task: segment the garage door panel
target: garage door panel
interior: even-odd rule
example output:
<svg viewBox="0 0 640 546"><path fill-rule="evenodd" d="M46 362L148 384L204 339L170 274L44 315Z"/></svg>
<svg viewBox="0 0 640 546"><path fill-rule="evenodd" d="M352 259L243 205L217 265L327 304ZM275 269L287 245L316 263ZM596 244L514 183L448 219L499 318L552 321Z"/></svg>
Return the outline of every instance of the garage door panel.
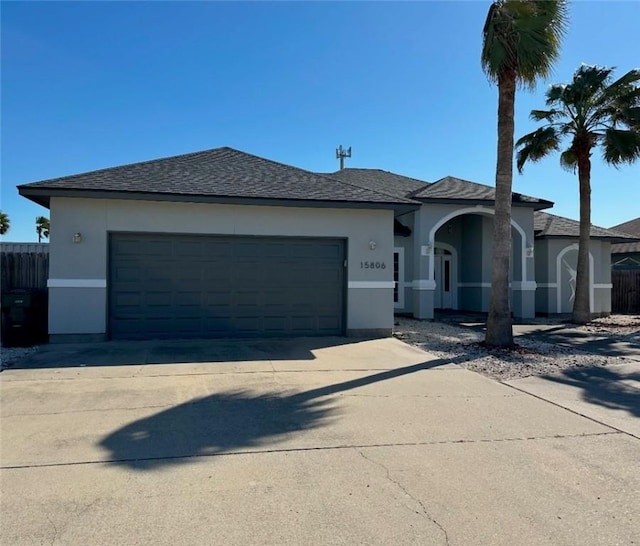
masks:
<svg viewBox="0 0 640 546"><path fill-rule="evenodd" d="M151 257L154 256L162 257L171 256L173 252L173 241L157 238L151 238L145 242L141 242L140 249L140 255Z"/></svg>
<svg viewBox="0 0 640 546"><path fill-rule="evenodd" d="M215 241L210 239L205 239L203 242L203 251L205 256L212 256L219 257L223 262L222 258L227 258L233 255L233 251L234 245L228 240L219 240Z"/></svg>
<svg viewBox="0 0 640 546"><path fill-rule="evenodd" d="M250 260L254 260L256 256L260 256L263 255L262 245L256 240L252 240L245 242L239 240L235 250L235 256L239 258L249 258Z"/></svg>
<svg viewBox="0 0 640 546"><path fill-rule="evenodd" d="M114 269L113 276L114 280L121 281L125 281L140 282L143 278L143 271L141 267L133 265L134 266L124 266Z"/></svg>
<svg viewBox="0 0 640 546"><path fill-rule="evenodd" d="M237 330L247 333L257 333L260 331L261 321L261 317L257 316L255 315L243 316L236 316L234 319L234 325Z"/></svg>
<svg viewBox="0 0 640 546"><path fill-rule="evenodd" d="M174 243L173 248L173 253L176 257L181 258L186 258L196 260L205 256L204 251L204 243L201 241L184 241L179 244Z"/></svg>
<svg viewBox="0 0 640 546"><path fill-rule="evenodd" d="M223 292L218 291L214 292L204 292L204 303L205 307L210 307L231 306L233 294L229 291L230 292Z"/></svg>
<svg viewBox="0 0 640 546"><path fill-rule="evenodd" d="M251 262L237 263L232 272L236 285L238 283L246 285L255 285L259 283L261 279L260 263L253 261Z"/></svg>
<svg viewBox="0 0 640 546"><path fill-rule="evenodd" d="M202 292L193 290L189 291L179 291L175 293L175 305L178 307L196 307L199 309L203 309L202 300Z"/></svg>
<svg viewBox="0 0 640 546"><path fill-rule="evenodd" d="M131 234L112 234L110 240L109 311L110 335L114 338L146 339L151 338L303 335L341 335L344 330L344 242L340 240L317 239Z"/></svg>
<svg viewBox="0 0 640 546"><path fill-rule="evenodd" d="M200 283L203 277L201 267L197 264L189 263L191 264L186 264L175 267L174 272L173 279L179 282L184 281L191 281L195 283Z"/></svg>
<svg viewBox="0 0 640 546"><path fill-rule="evenodd" d="M315 317L308 316L302 315L294 315L292 318L292 330L294 333L307 335L308 333L316 330L316 321Z"/></svg>

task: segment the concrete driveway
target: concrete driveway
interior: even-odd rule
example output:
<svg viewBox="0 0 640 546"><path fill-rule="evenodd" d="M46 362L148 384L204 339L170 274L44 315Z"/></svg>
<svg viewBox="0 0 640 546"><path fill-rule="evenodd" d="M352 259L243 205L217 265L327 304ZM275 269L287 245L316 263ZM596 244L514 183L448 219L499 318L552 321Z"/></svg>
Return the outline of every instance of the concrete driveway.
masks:
<svg viewBox="0 0 640 546"><path fill-rule="evenodd" d="M355 342L339 338L297 341L110 343L87 346L50 346L27 362L27 369L11 369L0 374L2 397L2 503L0 513L3 544L253 544L590 545L637 544L640 531L639 440L629 434L451 364L393 339Z"/></svg>

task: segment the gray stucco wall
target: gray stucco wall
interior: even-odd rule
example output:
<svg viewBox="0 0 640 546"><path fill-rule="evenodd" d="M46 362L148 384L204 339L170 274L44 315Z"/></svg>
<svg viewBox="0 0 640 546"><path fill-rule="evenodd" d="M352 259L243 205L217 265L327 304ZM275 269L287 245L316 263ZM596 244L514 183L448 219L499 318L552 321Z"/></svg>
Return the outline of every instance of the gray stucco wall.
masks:
<svg viewBox="0 0 640 546"><path fill-rule="evenodd" d="M432 274L430 260L434 259L438 243L445 243L454 248L457 255L454 286L458 309L485 311L489 308L493 244L493 210L489 207L448 204L429 204L424 206L414 216L414 237L411 251L414 257L413 266L413 282L414 286L411 311L419 318L429 318L433 317L434 291L434 278ZM512 218L516 225L512 229L513 244L511 276L513 281L511 295L513 311L519 317L532 317L535 312L535 283L534 260L527 249L533 245L533 209L524 207L513 207ZM432 235L436 246L431 247Z"/></svg>
<svg viewBox="0 0 640 546"><path fill-rule="evenodd" d="M400 283L399 289L403 294L403 305L399 305L395 306L395 313L410 313L413 307L412 290L414 259L413 255L414 235L413 229L414 225L414 213L409 213L396 218L400 223L412 229L411 235L407 237L398 236L394 237L394 247L403 249L403 277Z"/></svg>
<svg viewBox="0 0 640 546"><path fill-rule="evenodd" d="M466 215L461 217L464 233L462 238L460 262L465 262L461 270L459 294L459 309L484 311L484 303L482 282L486 275L486 264L484 258L485 246L483 240L486 234L485 225L486 219L478 215ZM487 282L490 282L490 272Z"/></svg>
<svg viewBox="0 0 640 546"><path fill-rule="evenodd" d="M571 313L573 305L573 288L575 284L573 278L577 263L577 239L572 238L564 239L545 239L537 240L535 244L536 270L536 278L538 285L536 296L536 310L541 313ZM590 240L590 247L592 276L590 272L591 294L591 309L594 314L607 314L611 312L611 290L610 243L598 240Z"/></svg>
<svg viewBox="0 0 640 546"><path fill-rule="evenodd" d="M96 338L105 337L107 320L107 244L109 232L130 232L323 237L338 237L347 239L347 334L390 333L393 325L393 212L389 210L333 209L228 205L96 199L51 198L50 289L49 329L52 336L92 335ZM385 262L385 269L368 269L360 266L363 261ZM82 243L73 243L73 233L82 233ZM370 241L376 242L376 249L370 250Z"/></svg>

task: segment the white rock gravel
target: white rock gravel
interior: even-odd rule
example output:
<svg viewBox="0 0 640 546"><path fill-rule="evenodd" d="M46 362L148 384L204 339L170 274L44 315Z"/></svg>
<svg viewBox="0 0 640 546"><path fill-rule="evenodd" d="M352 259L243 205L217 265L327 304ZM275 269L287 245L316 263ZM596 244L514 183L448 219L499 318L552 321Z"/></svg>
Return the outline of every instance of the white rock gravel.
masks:
<svg viewBox="0 0 640 546"><path fill-rule="evenodd" d="M560 346L529 338L516 338L517 348L513 350L489 349L478 344L485 338L483 332L443 322L429 321L421 321L409 318L396 317L394 332L394 336L403 341L423 349L442 359L453 362L461 366L499 380L506 380L536 375L554 374L571 367L604 366L622 362L620 358L589 354L572 347ZM602 319L597 319L585 326L566 325L577 330L609 335L618 339L640 339L640 316L613 315ZM547 320L543 323L547 324L552 321Z"/></svg>

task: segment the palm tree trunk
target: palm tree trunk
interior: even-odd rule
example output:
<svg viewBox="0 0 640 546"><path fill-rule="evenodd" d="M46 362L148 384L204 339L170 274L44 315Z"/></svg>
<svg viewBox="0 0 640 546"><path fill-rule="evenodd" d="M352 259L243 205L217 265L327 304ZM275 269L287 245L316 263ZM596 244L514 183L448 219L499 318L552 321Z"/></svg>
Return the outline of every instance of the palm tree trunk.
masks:
<svg viewBox="0 0 640 546"><path fill-rule="evenodd" d="M498 137L496 179L496 191L494 225L491 295L485 343L492 346L507 347L513 345L512 322L509 301L509 276L511 249L511 214L514 138L515 74L510 73L500 76L498 86Z"/></svg>
<svg viewBox="0 0 640 546"><path fill-rule="evenodd" d="M591 199L590 178L591 165L588 151L578 161L580 212L579 242L578 253L575 297L572 316L572 322L582 324L587 323L591 319L590 302L590 278L589 263L590 229L591 225L590 214L591 210L590 203Z"/></svg>

